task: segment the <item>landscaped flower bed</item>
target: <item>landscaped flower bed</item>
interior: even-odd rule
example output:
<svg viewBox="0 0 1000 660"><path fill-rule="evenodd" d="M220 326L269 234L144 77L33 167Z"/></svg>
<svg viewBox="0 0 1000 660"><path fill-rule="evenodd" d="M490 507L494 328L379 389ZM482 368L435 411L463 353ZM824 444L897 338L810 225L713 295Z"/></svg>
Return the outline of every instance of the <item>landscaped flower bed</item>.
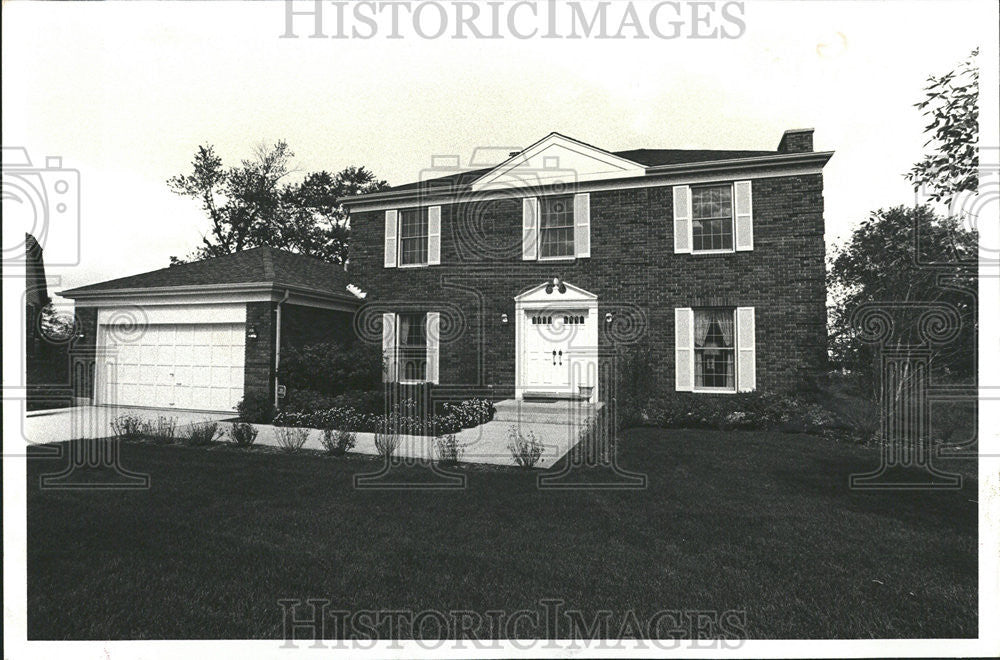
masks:
<svg viewBox="0 0 1000 660"><path fill-rule="evenodd" d="M281 412L274 419L274 424L279 426L298 427L372 433L387 429L403 435L426 436L439 436L458 432L465 428L472 428L492 421L496 409L491 401L480 399L470 399L457 404L442 404L442 412L438 414L420 415L416 413L416 406L412 400L405 400L395 405L389 413L378 414L360 412L353 407L336 407L313 412Z"/></svg>

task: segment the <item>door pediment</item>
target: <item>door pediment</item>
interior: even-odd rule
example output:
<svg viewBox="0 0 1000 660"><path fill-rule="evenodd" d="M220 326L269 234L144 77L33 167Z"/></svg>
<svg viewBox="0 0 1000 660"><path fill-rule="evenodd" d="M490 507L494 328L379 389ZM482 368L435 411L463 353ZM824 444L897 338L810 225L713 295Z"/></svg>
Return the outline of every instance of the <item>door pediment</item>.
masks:
<svg viewBox="0 0 1000 660"><path fill-rule="evenodd" d="M596 303L598 296L581 288L565 282L553 280L541 284L525 291L515 297L515 302L521 305L532 304L540 304L548 306L581 304L587 306Z"/></svg>

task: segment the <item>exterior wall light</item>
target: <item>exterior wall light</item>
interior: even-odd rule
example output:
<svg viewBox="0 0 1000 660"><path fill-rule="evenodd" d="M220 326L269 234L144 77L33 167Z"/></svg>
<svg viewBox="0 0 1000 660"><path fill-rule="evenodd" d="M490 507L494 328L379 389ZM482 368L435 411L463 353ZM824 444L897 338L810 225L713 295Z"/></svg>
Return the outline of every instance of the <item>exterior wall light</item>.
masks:
<svg viewBox="0 0 1000 660"><path fill-rule="evenodd" d="M613 318L613 314L611 312L607 312L605 316L605 322L609 324L612 322Z"/></svg>
<svg viewBox="0 0 1000 660"><path fill-rule="evenodd" d="M255 341L258 337L256 326L250 323L247 328L246 337L250 340Z"/></svg>
<svg viewBox="0 0 1000 660"><path fill-rule="evenodd" d="M508 324L509 321L508 316L506 313L502 313L500 319L502 324Z"/></svg>

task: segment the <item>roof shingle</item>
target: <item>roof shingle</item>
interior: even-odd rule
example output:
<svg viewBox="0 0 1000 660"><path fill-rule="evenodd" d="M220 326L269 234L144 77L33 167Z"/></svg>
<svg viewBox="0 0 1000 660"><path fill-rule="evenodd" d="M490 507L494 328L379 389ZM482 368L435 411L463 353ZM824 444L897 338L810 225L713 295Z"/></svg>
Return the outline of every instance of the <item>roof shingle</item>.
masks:
<svg viewBox="0 0 1000 660"><path fill-rule="evenodd" d="M211 285L269 283L279 287L286 286L307 288L330 295L352 297L347 291L348 277L342 266L333 264L314 258L265 246L226 255L179 265L84 286L62 292L64 296L73 298L77 294L82 294L132 289Z"/></svg>

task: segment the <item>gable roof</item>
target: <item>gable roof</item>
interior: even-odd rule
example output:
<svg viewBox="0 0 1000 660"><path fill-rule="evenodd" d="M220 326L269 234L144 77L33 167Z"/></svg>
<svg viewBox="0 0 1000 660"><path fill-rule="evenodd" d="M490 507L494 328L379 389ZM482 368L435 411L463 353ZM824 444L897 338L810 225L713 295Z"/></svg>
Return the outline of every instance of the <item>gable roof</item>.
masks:
<svg viewBox="0 0 1000 660"><path fill-rule="evenodd" d="M347 291L348 277L342 266L326 262L319 259L265 246L230 254L97 283L61 292L63 296L73 298L100 293L107 293L125 290L162 289L177 287L259 284L269 284L276 288L288 287L305 290L335 298L356 301L355 297Z"/></svg>
<svg viewBox="0 0 1000 660"><path fill-rule="evenodd" d="M634 177L674 175L685 172L732 171L756 168L809 165L823 167L833 152L809 152L794 153L777 150L652 149L643 148L611 152L554 132L494 166L450 173L442 176L394 186L385 191L347 197L340 200L345 206L375 204L393 201L408 201L428 194L436 198L488 191L492 188L506 189L520 178L515 170L520 167L527 167L536 186L543 188L549 184L560 186L566 185L566 176L558 174L559 165L550 174L548 160L556 164L562 155L573 161L564 165L574 181L611 180ZM504 179L506 171L514 174L510 182ZM557 158L545 158L552 152ZM554 145L559 148L547 152Z"/></svg>

